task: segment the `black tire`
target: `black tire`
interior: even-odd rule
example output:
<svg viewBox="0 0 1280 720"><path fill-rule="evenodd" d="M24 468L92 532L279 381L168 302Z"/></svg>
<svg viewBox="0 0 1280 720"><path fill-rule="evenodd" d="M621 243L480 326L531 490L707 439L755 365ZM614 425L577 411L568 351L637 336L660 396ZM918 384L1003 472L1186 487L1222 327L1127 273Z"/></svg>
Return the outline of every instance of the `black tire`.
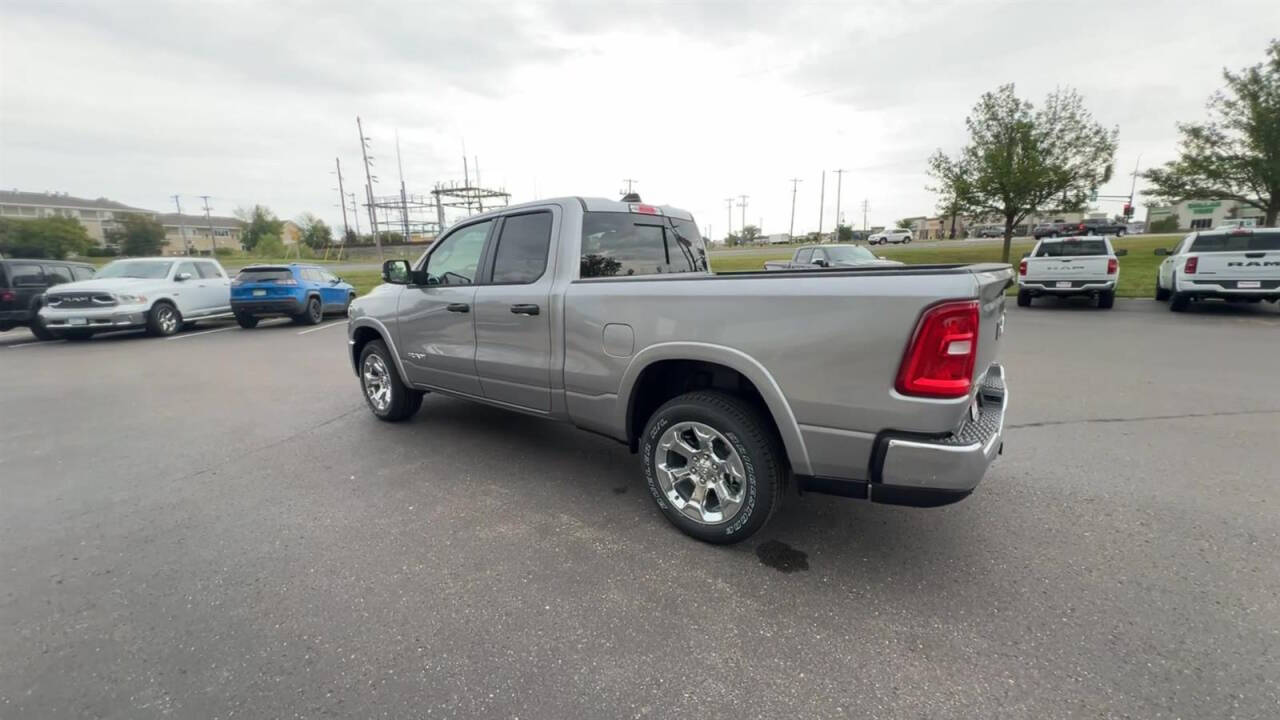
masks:
<svg viewBox="0 0 1280 720"><path fill-rule="evenodd" d="M56 337L72 342L81 342L90 340L93 335L93 331L89 330L67 330L59 333Z"/></svg>
<svg viewBox="0 0 1280 720"><path fill-rule="evenodd" d="M1103 309L1111 309L1114 305L1115 299L1115 295L1114 291L1099 293L1098 300L1098 308Z"/></svg>
<svg viewBox="0 0 1280 720"><path fill-rule="evenodd" d="M1168 301L1170 296L1170 291L1160 286L1159 273L1157 270L1155 294L1154 296L1156 301Z"/></svg>
<svg viewBox="0 0 1280 720"><path fill-rule="evenodd" d="M147 313L146 328L147 333L154 336L170 336L178 332L184 326L181 314L175 306L166 302L156 302Z"/></svg>
<svg viewBox="0 0 1280 720"><path fill-rule="evenodd" d="M315 325L320 323L323 319L323 306L319 298L315 296L311 296L308 300L303 312L292 317L293 322L297 324L308 325Z"/></svg>
<svg viewBox="0 0 1280 720"><path fill-rule="evenodd" d="M1029 307L1032 303L1032 296L1028 291L1020 290L1017 296L1017 305L1020 307Z"/></svg>
<svg viewBox="0 0 1280 720"><path fill-rule="evenodd" d="M376 340L368 343L362 350L360 357L359 374L362 392L372 412L378 419L389 422L397 422L410 418L419 410L423 401L424 392L406 387L398 373L393 358L382 341ZM371 374L385 378L386 388L389 393L385 407L376 401L374 394L370 392L366 370L372 370ZM374 363L369 356L377 356L382 371L381 375L371 367L366 366Z"/></svg>
<svg viewBox="0 0 1280 720"><path fill-rule="evenodd" d="M37 311L29 328L31 332L38 340L45 341L53 340L55 336L45 325L43 321L39 316Z"/></svg>
<svg viewBox="0 0 1280 720"><path fill-rule="evenodd" d="M235 316L237 323L241 328L250 329L255 328L258 324L259 320L260 319L254 316L242 313L236 313Z"/></svg>
<svg viewBox="0 0 1280 720"><path fill-rule="evenodd" d="M670 522L687 535L713 544L730 544L746 539L763 527L781 505L785 481L784 455L774 429L760 410L737 396L717 391L696 391L676 397L664 404L649 419L641 437L640 450L644 475L651 494L659 508ZM736 511L721 523L707 523L696 521L676 508L660 485L655 457L664 434L673 424L694 422L714 428L728 448L737 454L743 471L740 487L742 500ZM671 491L688 500L674 485ZM707 449L718 447L714 442Z"/></svg>
<svg viewBox="0 0 1280 720"><path fill-rule="evenodd" d="M1191 299L1189 295L1185 293L1173 292L1171 296L1169 306L1171 311L1176 312L1182 312L1186 310L1190 303Z"/></svg>

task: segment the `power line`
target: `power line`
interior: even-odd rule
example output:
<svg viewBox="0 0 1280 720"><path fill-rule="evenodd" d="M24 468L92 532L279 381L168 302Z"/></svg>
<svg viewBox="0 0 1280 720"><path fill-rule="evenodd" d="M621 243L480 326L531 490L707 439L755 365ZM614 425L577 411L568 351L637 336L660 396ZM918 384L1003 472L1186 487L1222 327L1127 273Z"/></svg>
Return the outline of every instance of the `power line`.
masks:
<svg viewBox="0 0 1280 720"><path fill-rule="evenodd" d="M798 178L792 178L791 181L793 185L793 193L791 207L791 217L788 238L790 239L794 239L794 223L795 213L796 195L798 184L803 181Z"/></svg>

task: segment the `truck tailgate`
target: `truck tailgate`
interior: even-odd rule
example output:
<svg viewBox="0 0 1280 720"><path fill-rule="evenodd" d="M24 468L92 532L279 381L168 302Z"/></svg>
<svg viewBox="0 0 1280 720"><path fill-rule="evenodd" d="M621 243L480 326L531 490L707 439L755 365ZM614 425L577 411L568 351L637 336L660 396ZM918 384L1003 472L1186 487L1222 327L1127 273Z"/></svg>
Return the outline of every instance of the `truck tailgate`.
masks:
<svg viewBox="0 0 1280 720"><path fill-rule="evenodd" d="M998 356L998 351L1003 338L1005 321L1005 290L1012 281L1012 270L1006 267L1001 269L986 270L973 273L978 285L977 293L979 302L980 324L978 351L973 373L974 387L973 394L976 395L985 375Z"/></svg>
<svg viewBox="0 0 1280 720"><path fill-rule="evenodd" d="M1026 258L1027 268L1025 280L1033 282L1059 280L1072 280L1107 277L1108 257L1104 256L1073 256Z"/></svg>
<svg viewBox="0 0 1280 720"><path fill-rule="evenodd" d="M1198 255L1196 272L1186 277L1191 280L1280 280L1280 250L1272 251L1259 251L1206 253Z"/></svg>

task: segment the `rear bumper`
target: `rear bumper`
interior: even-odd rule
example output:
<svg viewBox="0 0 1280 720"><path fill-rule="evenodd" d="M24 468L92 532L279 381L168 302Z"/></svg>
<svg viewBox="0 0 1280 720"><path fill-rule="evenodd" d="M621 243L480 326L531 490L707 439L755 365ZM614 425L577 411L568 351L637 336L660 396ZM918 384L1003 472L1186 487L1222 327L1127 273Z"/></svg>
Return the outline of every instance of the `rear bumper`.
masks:
<svg viewBox="0 0 1280 720"><path fill-rule="evenodd" d="M1252 298L1273 299L1280 298L1280 281L1270 280L1244 281L1258 283L1259 287L1239 287L1240 280L1223 280L1209 281L1189 280L1184 276L1179 276L1176 281L1178 292L1197 298Z"/></svg>
<svg viewBox="0 0 1280 720"><path fill-rule="evenodd" d="M968 420L955 432L941 437L891 431L877 435L871 457L869 482L823 477L805 477L800 479L800 488L810 491L865 499L884 504L930 507L950 504L966 498L976 487L990 465L1003 450L1003 433L1008 394L1003 366L992 364L977 396L978 415Z"/></svg>
<svg viewBox="0 0 1280 720"><path fill-rule="evenodd" d="M1052 280L1019 280L1019 289L1027 291L1033 294L1045 294L1062 295L1079 294L1114 291L1116 283L1116 278L1104 281L1086 280L1060 281L1072 283L1070 287L1056 287L1058 281Z"/></svg>
<svg viewBox="0 0 1280 720"><path fill-rule="evenodd" d="M232 298L231 303L232 312L255 316L276 315L296 315L302 313L305 307L304 301L294 297L268 299L264 298L242 299Z"/></svg>
<svg viewBox="0 0 1280 720"><path fill-rule="evenodd" d="M30 323L34 318L34 314L28 310L7 310L5 311L0 311L0 324L5 325L24 325Z"/></svg>

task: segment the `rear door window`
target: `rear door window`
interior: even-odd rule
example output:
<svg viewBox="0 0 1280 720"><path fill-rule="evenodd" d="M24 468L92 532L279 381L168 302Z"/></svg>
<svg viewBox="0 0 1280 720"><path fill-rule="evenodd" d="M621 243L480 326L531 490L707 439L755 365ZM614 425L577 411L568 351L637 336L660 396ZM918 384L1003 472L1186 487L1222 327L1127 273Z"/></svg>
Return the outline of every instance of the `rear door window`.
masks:
<svg viewBox="0 0 1280 720"><path fill-rule="evenodd" d="M184 273L188 274L191 278L195 278L199 277L197 270L195 268L195 263L191 262L181 262L178 266L174 274L175 278Z"/></svg>
<svg viewBox="0 0 1280 720"><path fill-rule="evenodd" d="M1189 251L1194 252L1235 252L1268 251L1280 250L1280 232L1266 232L1262 233L1207 235L1199 235L1192 241Z"/></svg>
<svg viewBox="0 0 1280 720"><path fill-rule="evenodd" d="M211 263L205 262L200 262L195 264L199 273L199 277L203 279L217 279L222 277L216 266Z"/></svg>
<svg viewBox="0 0 1280 720"><path fill-rule="evenodd" d="M39 264L31 263L14 262L9 265L8 271L11 288L34 287L44 287L46 283L43 271Z"/></svg>
<svg viewBox="0 0 1280 720"><path fill-rule="evenodd" d="M72 265L71 270L76 281L86 280L92 278L94 273L93 269L85 267L73 266Z"/></svg>
<svg viewBox="0 0 1280 720"><path fill-rule="evenodd" d="M548 211L510 216L504 219L496 250L492 282L498 284L526 284L535 282L544 274L550 243L552 216Z"/></svg>
<svg viewBox="0 0 1280 720"><path fill-rule="evenodd" d="M705 246L695 224L689 221L659 216L617 212L589 212L584 216L580 273L581 278L627 276L695 272L705 272L707 268Z"/></svg>
<svg viewBox="0 0 1280 720"><path fill-rule="evenodd" d="M66 266L58 265L44 265L44 271L48 285L51 286L64 283L68 283L73 281L70 271Z"/></svg>
<svg viewBox="0 0 1280 720"><path fill-rule="evenodd" d="M810 248L799 250L796 256L795 262L801 264L807 264L811 262L814 250Z"/></svg>

